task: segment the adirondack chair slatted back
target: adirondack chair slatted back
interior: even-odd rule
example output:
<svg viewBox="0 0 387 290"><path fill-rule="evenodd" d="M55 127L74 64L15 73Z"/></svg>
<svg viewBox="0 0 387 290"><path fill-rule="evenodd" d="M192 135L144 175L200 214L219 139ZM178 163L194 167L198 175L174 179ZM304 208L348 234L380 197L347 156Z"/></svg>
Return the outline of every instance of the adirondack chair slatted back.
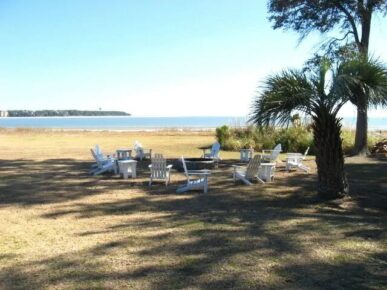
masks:
<svg viewBox="0 0 387 290"><path fill-rule="evenodd" d="M272 152L271 153L270 157L270 161L275 161L279 155L282 150L282 148L281 144L277 144L274 148Z"/></svg>
<svg viewBox="0 0 387 290"><path fill-rule="evenodd" d="M106 158L103 153L101 148L100 148L99 144L96 144L94 147L94 152L96 156L99 156L97 157L101 160L106 159Z"/></svg>
<svg viewBox="0 0 387 290"><path fill-rule="evenodd" d="M102 155L102 152L99 145L97 143L94 148L94 153L97 155Z"/></svg>
<svg viewBox="0 0 387 290"><path fill-rule="evenodd" d="M101 168L103 166L102 161L102 160L101 156L96 153L94 149L90 149L91 153L95 160L99 168Z"/></svg>
<svg viewBox="0 0 387 290"><path fill-rule="evenodd" d="M151 178L156 179L166 179L167 177L167 170L168 172L166 161L162 154L154 154L154 155L151 160L152 167L151 168Z"/></svg>
<svg viewBox="0 0 387 290"><path fill-rule="evenodd" d="M218 158L219 156L220 147L220 143L218 142L217 142L213 144L211 150L211 157L214 158Z"/></svg>
<svg viewBox="0 0 387 290"><path fill-rule="evenodd" d="M188 181L190 180L186 164L183 156L182 155L181 160L183 166L184 172L186 176Z"/></svg>
<svg viewBox="0 0 387 290"><path fill-rule="evenodd" d="M258 173L261 161L261 155L255 155L253 159L251 159L247 166L246 173L246 179L253 179L257 174Z"/></svg>

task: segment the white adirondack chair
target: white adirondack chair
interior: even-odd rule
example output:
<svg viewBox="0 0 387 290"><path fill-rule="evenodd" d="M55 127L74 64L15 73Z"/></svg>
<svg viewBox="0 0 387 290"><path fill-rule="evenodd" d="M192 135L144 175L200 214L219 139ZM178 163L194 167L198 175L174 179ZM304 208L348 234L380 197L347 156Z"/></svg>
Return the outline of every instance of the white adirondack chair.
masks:
<svg viewBox="0 0 387 290"><path fill-rule="evenodd" d="M153 181L164 181L166 186L167 186L170 181L170 173L172 166L173 165L167 165L166 163L166 159L162 157L164 156L161 154L156 154L152 157L151 162L150 166L149 164L150 172L151 172L150 177L149 186L151 186Z"/></svg>
<svg viewBox="0 0 387 290"><path fill-rule="evenodd" d="M102 151L102 150L98 144L97 143L94 147L94 152L98 157L101 161L105 162L109 159L115 159L115 155L114 154L110 155L105 155ZM99 164L95 163L91 165L91 169L92 171L96 169L99 166L97 165Z"/></svg>
<svg viewBox="0 0 387 290"><path fill-rule="evenodd" d="M208 178L212 171L208 170L187 170L186 164L183 156L182 158L181 156L181 160L187 180L186 184L179 187L176 192L180 193L192 190L203 190L204 194L208 192ZM192 177L197 177L193 179L192 178Z"/></svg>
<svg viewBox="0 0 387 290"><path fill-rule="evenodd" d="M235 183L238 180L242 180L245 184L250 185L252 185L251 180L257 179L257 180L262 183L266 183L260 178L259 173L261 162L261 155L255 155L253 159L251 159L246 167L239 166L237 165L233 165L233 179Z"/></svg>
<svg viewBox="0 0 387 290"><path fill-rule="evenodd" d="M293 168L298 168L308 173L310 169L310 168L304 165L303 162L305 159L308 153L309 149L309 147L308 147L303 155L300 153L289 153L287 154L286 165L286 170L289 171Z"/></svg>
<svg viewBox="0 0 387 290"><path fill-rule="evenodd" d="M99 154L98 154L93 150L95 149L90 149L91 151L91 153L95 160L97 165L95 169L91 170L91 172L93 175L97 175L108 171L114 171L115 174L117 174L117 169L116 160L113 158L103 158L103 155Z"/></svg>
<svg viewBox="0 0 387 290"><path fill-rule="evenodd" d="M116 157L113 155L115 154L109 155L109 154L105 156L103 152L102 151L102 150L98 144L97 143L94 147L94 151L96 155L101 157L101 159L107 159Z"/></svg>
<svg viewBox="0 0 387 290"><path fill-rule="evenodd" d="M262 150L262 162L269 162L271 163L276 161L279 155L282 150L282 148L281 144L277 144L274 148L273 150Z"/></svg>
<svg viewBox="0 0 387 290"><path fill-rule="evenodd" d="M215 142L212 146L210 152L205 152L209 149L203 149L203 153L202 158L209 158L217 160L220 160L220 156L219 155L220 151L220 147L221 147L219 142Z"/></svg>
<svg viewBox="0 0 387 290"><path fill-rule="evenodd" d="M134 149L136 153L136 154L135 158L141 160L147 158L151 159L152 157L152 149L144 149L142 145L142 144L137 141L135 141Z"/></svg>
<svg viewBox="0 0 387 290"><path fill-rule="evenodd" d="M252 185L251 181L256 179L258 182L263 183L271 181L274 179L275 163L262 163L262 155L255 155L253 159L250 160L247 166L243 166L233 165L234 169L233 175L234 181L241 180L248 185Z"/></svg>

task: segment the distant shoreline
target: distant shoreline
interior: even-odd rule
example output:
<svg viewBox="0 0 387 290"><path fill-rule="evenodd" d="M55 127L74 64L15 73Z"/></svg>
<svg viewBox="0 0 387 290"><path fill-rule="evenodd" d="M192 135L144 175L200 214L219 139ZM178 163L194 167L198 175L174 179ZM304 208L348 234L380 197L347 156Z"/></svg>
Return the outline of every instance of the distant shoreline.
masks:
<svg viewBox="0 0 387 290"><path fill-rule="evenodd" d="M47 134L52 133L82 133L88 134L95 133L99 133L118 134L123 133L132 134L155 135L159 134L163 135L168 134L188 134L211 135L215 136L215 128L205 128L201 129L195 128L183 128L185 129L177 128L171 128L149 129L123 129L125 130L117 129L72 129L50 128L4 128L0 127L0 133L7 134L12 134L47 133Z"/></svg>
<svg viewBox="0 0 387 290"><path fill-rule="evenodd" d="M10 110L0 111L0 117L29 117L27 118L35 117L78 117L87 116L92 117L105 116L109 117L114 116L128 116L132 115L124 111L106 110L86 110L68 109L60 110L45 109L41 110Z"/></svg>
<svg viewBox="0 0 387 290"><path fill-rule="evenodd" d="M13 119L17 118L24 119L62 119L81 118L126 118L133 117L130 115L103 115L99 116L95 115L96 116L20 116L22 117L16 116L0 117L0 119Z"/></svg>

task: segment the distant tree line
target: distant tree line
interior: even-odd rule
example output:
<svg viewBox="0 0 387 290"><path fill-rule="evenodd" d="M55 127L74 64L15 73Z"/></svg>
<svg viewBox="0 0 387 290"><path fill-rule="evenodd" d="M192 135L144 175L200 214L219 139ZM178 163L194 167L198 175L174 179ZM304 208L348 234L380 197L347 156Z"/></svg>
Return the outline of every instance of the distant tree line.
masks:
<svg viewBox="0 0 387 290"><path fill-rule="evenodd" d="M71 110L35 110L37 111L29 110L8 110L8 117L54 117L77 116L130 116L130 114L125 112L119 111L93 111Z"/></svg>

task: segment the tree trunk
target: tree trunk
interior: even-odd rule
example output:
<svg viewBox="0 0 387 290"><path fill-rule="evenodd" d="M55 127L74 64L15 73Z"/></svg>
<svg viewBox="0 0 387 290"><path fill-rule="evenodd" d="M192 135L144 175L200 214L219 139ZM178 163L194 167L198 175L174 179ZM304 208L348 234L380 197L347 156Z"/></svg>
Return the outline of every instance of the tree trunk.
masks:
<svg viewBox="0 0 387 290"><path fill-rule="evenodd" d="M333 199L340 198L348 194L348 185L344 169L344 160L342 148L341 129L340 119L338 119L326 109L323 109L318 111L316 116L313 119L313 123L314 143L316 147L316 161L318 173L318 191L320 196L325 199Z"/></svg>
<svg viewBox="0 0 387 290"><path fill-rule="evenodd" d="M369 42L370 37L371 27L373 9L372 5L368 5L364 6L364 3L360 5L358 15L359 13L360 18L361 28L361 39L359 44L358 42L358 48L361 55L365 57L368 57Z"/></svg>
<svg viewBox="0 0 387 290"><path fill-rule="evenodd" d="M368 125L368 118L367 113L368 107L367 100L362 99L361 95L356 97L358 97L357 106L357 117L356 128L355 141L354 148L352 154L355 155L366 155L369 153L368 148L367 141ZM366 59L368 58L369 39L370 37L371 25L373 8L370 3L366 8L362 2L359 12L361 20L361 27L362 31L361 40L358 44L359 54Z"/></svg>
<svg viewBox="0 0 387 290"><path fill-rule="evenodd" d="M366 155L369 153L368 148L368 138L367 134L368 130L368 119L367 106L362 105L358 104L357 107L357 118L356 127L355 142L353 152L354 155Z"/></svg>

